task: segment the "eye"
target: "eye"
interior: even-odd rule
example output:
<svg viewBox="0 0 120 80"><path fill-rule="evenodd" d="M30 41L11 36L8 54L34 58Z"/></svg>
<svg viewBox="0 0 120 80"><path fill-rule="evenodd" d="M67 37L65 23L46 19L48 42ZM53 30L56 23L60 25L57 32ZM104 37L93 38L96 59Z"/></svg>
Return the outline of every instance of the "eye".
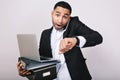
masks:
<svg viewBox="0 0 120 80"><path fill-rule="evenodd" d="M67 16L63 16L64 19L67 19L69 17Z"/></svg>
<svg viewBox="0 0 120 80"><path fill-rule="evenodd" d="M61 15L59 14L54 14L58 17Z"/></svg>

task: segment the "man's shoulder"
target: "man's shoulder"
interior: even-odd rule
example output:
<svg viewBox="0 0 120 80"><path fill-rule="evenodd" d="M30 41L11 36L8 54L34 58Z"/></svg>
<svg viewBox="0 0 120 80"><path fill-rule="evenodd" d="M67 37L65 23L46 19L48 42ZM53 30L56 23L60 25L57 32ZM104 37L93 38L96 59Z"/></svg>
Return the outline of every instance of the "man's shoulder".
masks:
<svg viewBox="0 0 120 80"><path fill-rule="evenodd" d="M78 16L73 16L75 17L71 17L70 20L72 23L81 22Z"/></svg>
<svg viewBox="0 0 120 80"><path fill-rule="evenodd" d="M70 18L70 23L73 24L82 24L82 23L79 18L78 16L75 16Z"/></svg>
<svg viewBox="0 0 120 80"><path fill-rule="evenodd" d="M44 33L48 33L52 31L52 28L47 28L49 29L45 29L41 32Z"/></svg>
<svg viewBox="0 0 120 80"><path fill-rule="evenodd" d="M69 19L73 20L79 20L79 17L78 16L74 16Z"/></svg>

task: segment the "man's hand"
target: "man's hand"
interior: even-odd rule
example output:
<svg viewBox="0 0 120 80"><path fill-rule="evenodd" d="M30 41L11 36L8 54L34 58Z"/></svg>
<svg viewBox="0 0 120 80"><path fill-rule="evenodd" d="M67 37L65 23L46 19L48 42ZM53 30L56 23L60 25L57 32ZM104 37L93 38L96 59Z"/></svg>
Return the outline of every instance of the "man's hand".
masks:
<svg viewBox="0 0 120 80"><path fill-rule="evenodd" d="M60 43L59 49L59 53L64 53L68 51L73 48L76 44L77 43L77 39L75 38L65 38L61 40Z"/></svg>
<svg viewBox="0 0 120 80"><path fill-rule="evenodd" d="M17 63L17 66L18 72L20 76L26 76L31 74L31 72L22 68L23 65L22 65L20 61Z"/></svg>

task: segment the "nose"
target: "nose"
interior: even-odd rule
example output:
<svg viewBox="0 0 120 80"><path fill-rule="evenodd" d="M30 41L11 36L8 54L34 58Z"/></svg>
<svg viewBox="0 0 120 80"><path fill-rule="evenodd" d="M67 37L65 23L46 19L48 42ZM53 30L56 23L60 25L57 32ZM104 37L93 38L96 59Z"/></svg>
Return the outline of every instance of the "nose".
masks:
<svg viewBox="0 0 120 80"><path fill-rule="evenodd" d="M63 18L61 17L59 17L58 22L61 24L63 20Z"/></svg>

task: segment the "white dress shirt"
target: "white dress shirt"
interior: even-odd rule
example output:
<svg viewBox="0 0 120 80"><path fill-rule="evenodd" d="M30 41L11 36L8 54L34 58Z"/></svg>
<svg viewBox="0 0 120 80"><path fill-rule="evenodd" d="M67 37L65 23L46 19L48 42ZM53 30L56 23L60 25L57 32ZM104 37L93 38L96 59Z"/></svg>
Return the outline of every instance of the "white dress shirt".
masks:
<svg viewBox="0 0 120 80"><path fill-rule="evenodd" d="M53 26L53 29L51 35L51 46L53 58L60 60L60 62L62 63L58 64L57 71L57 78L53 80L71 80L71 76L70 75L65 61L64 54L59 54L59 48L60 40L64 39L63 38L63 33L64 33L66 29L64 30L56 30ZM83 47L86 42L86 39L85 38L81 36L76 36L79 38L80 42L79 47Z"/></svg>

